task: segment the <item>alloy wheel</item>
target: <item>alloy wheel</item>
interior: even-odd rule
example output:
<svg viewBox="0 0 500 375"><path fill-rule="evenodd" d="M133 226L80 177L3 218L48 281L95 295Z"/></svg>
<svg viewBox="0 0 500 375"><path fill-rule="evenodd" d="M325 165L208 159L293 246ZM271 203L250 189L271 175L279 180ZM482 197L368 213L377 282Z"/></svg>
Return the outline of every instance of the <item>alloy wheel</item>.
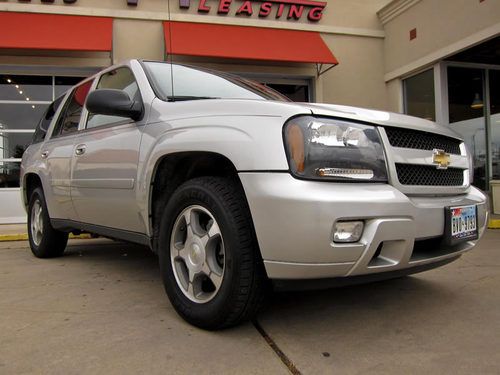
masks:
<svg viewBox="0 0 500 375"><path fill-rule="evenodd" d="M186 297L196 303L205 303L213 299L217 294L223 281L225 266L225 253L223 237L219 225L210 211L200 205L194 205L186 208L179 214L173 226L170 243L170 252L172 267L177 284Z"/></svg>

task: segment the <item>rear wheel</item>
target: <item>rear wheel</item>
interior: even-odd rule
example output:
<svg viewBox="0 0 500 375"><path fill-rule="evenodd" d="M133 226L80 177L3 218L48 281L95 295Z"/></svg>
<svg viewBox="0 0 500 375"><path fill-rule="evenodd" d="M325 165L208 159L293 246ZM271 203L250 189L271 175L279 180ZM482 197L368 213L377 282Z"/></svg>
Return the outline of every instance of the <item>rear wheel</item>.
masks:
<svg viewBox="0 0 500 375"><path fill-rule="evenodd" d="M51 226L50 219L46 205L44 195L41 188L36 188L31 195L28 208L28 236L31 250L36 257L43 258L57 257L63 254L67 244L68 237L68 233L62 232L55 229Z"/></svg>
<svg viewBox="0 0 500 375"><path fill-rule="evenodd" d="M244 197L238 184L227 178L204 177L191 180L180 186L170 199L163 214L161 224L159 246L160 269L167 294L177 312L190 323L205 329L219 329L231 326L253 317L261 306L266 289L267 282L256 240L249 211Z"/></svg>

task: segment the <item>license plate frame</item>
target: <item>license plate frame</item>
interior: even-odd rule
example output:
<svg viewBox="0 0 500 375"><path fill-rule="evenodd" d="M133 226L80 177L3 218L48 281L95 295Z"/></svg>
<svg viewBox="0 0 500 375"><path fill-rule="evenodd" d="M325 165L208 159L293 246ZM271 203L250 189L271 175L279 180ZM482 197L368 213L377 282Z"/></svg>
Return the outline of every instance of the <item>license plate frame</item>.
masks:
<svg viewBox="0 0 500 375"><path fill-rule="evenodd" d="M449 245L454 245L466 241L478 239L478 228L477 205L465 205L461 206L455 206L445 207L445 242Z"/></svg>

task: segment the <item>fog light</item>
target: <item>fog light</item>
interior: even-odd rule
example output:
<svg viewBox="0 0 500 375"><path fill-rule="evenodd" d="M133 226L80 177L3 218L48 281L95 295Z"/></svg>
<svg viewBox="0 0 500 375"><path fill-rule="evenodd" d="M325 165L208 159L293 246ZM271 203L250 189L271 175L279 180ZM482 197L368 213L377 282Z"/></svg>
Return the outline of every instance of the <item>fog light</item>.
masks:
<svg viewBox="0 0 500 375"><path fill-rule="evenodd" d="M359 241L363 232L364 225L363 221L341 221L334 224L334 230L333 241L337 243L350 243Z"/></svg>

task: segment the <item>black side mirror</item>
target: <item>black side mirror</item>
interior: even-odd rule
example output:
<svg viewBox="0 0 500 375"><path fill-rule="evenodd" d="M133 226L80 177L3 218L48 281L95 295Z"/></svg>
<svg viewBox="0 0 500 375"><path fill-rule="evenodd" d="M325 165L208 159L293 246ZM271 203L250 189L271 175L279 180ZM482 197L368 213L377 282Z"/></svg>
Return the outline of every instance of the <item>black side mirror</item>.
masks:
<svg viewBox="0 0 500 375"><path fill-rule="evenodd" d="M128 94L122 90L112 89L97 89L97 90L90 92L86 101L86 106L89 112L104 115L127 117L137 121L141 119L143 115L143 107L140 101L131 100Z"/></svg>

